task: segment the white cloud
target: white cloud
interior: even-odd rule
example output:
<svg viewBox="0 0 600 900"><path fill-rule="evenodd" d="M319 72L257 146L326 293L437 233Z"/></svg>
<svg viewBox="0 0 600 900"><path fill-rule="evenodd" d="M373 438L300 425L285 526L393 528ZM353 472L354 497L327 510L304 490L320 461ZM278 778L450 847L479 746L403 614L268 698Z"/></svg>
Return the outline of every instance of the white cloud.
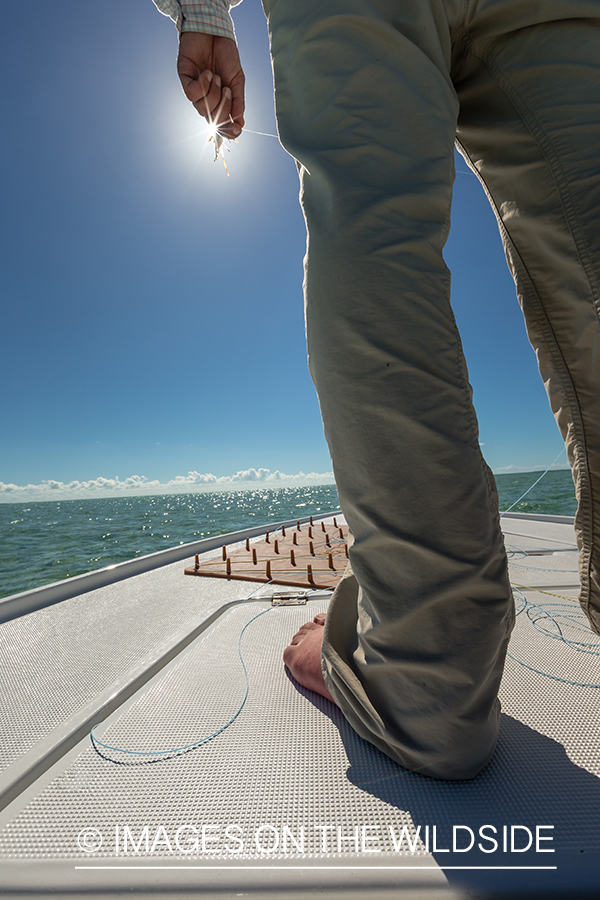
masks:
<svg viewBox="0 0 600 900"><path fill-rule="evenodd" d="M74 481L67 483L54 480L43 481L39 484L19 485L0 482L0 502L11 502L64 499L81 499L107 496L142 495L191 492L242 485L250 487L254 485L267 485L279 487L329 483L334 481L333 472L285 474L277 470L273 472L266 468L250 468L231 475L218 477L213 474L191 471L185 476L179 475L165 483L137 475L132 475L125 479L100 477L87 481Z"/></svg>

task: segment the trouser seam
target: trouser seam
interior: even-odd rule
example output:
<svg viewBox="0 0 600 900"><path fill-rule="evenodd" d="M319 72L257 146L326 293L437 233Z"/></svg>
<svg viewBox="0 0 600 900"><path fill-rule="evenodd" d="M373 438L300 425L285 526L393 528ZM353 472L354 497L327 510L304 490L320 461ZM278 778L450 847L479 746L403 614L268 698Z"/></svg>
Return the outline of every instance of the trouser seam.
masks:
<svg viewBox="0 0 600 900"><path fill-rule="evenodd" d="M562 165L547 136L518 90L504 75L488 52L476 50L472 40L464 35L464 40L469 52L485 65L491 77L505 95L538 145L555 185L579 263L588 283L598 317L600 304L598 286L591 262L591 255L579 222L574 203ZM589 592L592 538L593 534L593 499L583 420L575 386L548 317L533 286L534 282L514 244L486 185L486 191L498 219L502 233L508 237L528 284L533 290L528 291L529 297L535 301L535 306L538 311L538 323L552 357L559 360L561 365L558 371L560 383L570 404L571 410L577 410L578 420L572 419L576 437L575 461L589 498L588 510L582 510L582 538L585 532L587 550L582 555L582 568L585 573L586 584L582 586L582 598L589 607ZM565 372L568 377L568 384L564 378Z"/></svg>
<svg viewBox="0 0 600 900"><path fill-rule="evenodd" d="M490 75L503 92L522 120L539 146L560 197L561 207L569 228L578 259L590 286L596 312L600 317L600 286L597 282L591 259L591 254L581 227L565 174L561 163L543 129L519 92L504 75L488 53L476 51L473 44L469 39L464 39L469 51L485 65Z"/></svg>
<svg viewBox="0 0 600 900"><path fill-rule="evenodd" d="M587 444L584 425L576 390L569 372L568 366L557 342L551 325L540 301L532 279L523 260L502 221L500 225L503 236L510 245L514 256L515 264L521 271L523 289L527 294L530 302L534 303L537 309L541 308L543 318L537 320L549 353L555 359L555 368L558 373L561 385L568 403L576 438L574 460L583 482L583 487L589 498L581 510L581 526L583 542L580 568L584 574L582 578L580 602L589 618L590 590L590 574L593 531L593 502L587 452Z"/></svg>
<svg viewBox="0 0 600 900"><path fill-rule="evenodd" d="M496 216L503 239L510 245L514 254L515 262L523 277L523 289L535 312L535 320L550 355L554 362L560 385L568 402L576 440L575 446L574 463L582 480L584 490L589 500L580 511L583 543L581 558L582 583L580 600L583 608L589 615L591 554L593 533L593 505L592 490L586 446L585 431L577 392L551 323L525 264L513 241L483 176L471 161L471 166L481 183ZM589 261L590 255L579 225L562 166L546 136L517 90L502 74L487 54L476 52L471 42L465 39L468 50L485 65L491 78L503 92L539 147L556 187L578 260L594 298L594 307L598 316L598 306L594 292L595 280L591 277L582 255ZM462 143L457 138L457 142L471 160L470 155ZM578 242L576 235L580 237L582 247Z"/></svg>
<svg viewBox="0 0 600 900"><path fill-rule="evenodd" d="M581 519L582 535L584 543L581 555L581 567L586 577L582 580L580 601L585 613L589 616L590 592L590 574L593 526L591 483L588 464L584 426L576 390L570 375L567 364L528 270L499 213L498 208L483 176L472 163L471 168L479 179L496 216L503 241L511 246L514 256L515 266L519 268L522 280L523 289L535 310L536 322L549 353L554 361L561 387L568 402L576 438L574 463L575 461L589 496L589 509L583 508ZM470 160L470 155L462 143L457 140L458 144Z"/></svg>

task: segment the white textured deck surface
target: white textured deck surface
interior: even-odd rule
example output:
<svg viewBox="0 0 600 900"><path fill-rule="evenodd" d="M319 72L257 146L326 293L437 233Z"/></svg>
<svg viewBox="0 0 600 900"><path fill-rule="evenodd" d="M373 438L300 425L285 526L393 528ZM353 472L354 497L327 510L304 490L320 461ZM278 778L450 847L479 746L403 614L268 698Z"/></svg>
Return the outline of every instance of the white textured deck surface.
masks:
<svg viewBox="0 0 600 900"><path fill-rule="evenodd" d="M568 525L507 518L503 522L512 562L511 576L531 603L567 605L557 623L573 645L555 638L555 628L543 611L528 609L518 615L502 688L502 730L495 758L473 782L441 782L407 772L354 734L334 705L292 685L281 663L282 650L297 627L325 606L316 600L306 607L272 609L250 625L242 640L251 693L241 715L227 730L195 750L157 761L110 752L104 759L85 738L0 813L0 883L7 897L59 893L71 896L203 896L304 897L320 895L383 897L597 896L600 879L600 744L597 687L578 687L556 679L600 685L600 657L584 652L583 643L600 645L578 614L575 597L577 584L573 529ZM98 733L104 742L136 750L168 749L189 743L219 728L238 707L246 684L236 651L240 630L265 604L250 602L232 607L109 717ZM160 624L140 622L133 604L121 637L108 631L107 645L116 644L111 660L142 635L166 632L197 617L200 602L207 609L248 593L248 585L220 582L208 598L198 599L211 582L181 576L182 564L113 586L122 597L130 596L131 582L146 578L132 594L156 598ZM78 671L86 698L108 682L103 655L89 648L90 635L74 638L65 602L54 607L70 634L70 655L47 656L56 673L81 656L85 662ZM516 826L517 848L536 826L555 826L541 832L556 853L503 852L503 827ZM487 854L476 848L483 825L497 828L498 851ZM452 852L453 826L467 826L456 834L462 848L470 827L477 838L472 852ZM46 696L32 691L22 722L51 700L53 681ZM393 848L405 825L412 841L421 826L415 853ZM27 685L28 672L15 668L18 683ZM90 853L80 849L87 828ZM116 592L107 604L120 602Z"/></svg>

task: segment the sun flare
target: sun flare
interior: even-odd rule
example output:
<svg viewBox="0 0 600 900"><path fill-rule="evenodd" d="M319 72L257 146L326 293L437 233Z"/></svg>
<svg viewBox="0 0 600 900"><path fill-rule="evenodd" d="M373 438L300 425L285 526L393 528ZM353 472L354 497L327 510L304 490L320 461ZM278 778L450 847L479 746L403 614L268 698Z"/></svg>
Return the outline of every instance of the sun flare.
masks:
<svg viewBox="0 0 600 900"><path fill-rule="evenodd" d="M206 131L207 133L207 137L208 141L213 140L218 130L216 123L208 123Z"/></svg>

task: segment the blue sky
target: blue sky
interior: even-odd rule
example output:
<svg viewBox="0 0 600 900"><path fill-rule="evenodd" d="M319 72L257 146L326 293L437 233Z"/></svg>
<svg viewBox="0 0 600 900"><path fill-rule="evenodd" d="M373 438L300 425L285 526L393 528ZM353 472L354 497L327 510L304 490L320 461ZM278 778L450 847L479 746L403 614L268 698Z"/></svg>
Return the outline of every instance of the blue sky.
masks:
<svg viewBox="0 0 600 900"><path fill-rule="evenodd" d="M3 12L0 65L2 72L2 224L0 289L2 297L0 482L20 488L0 491L3 500L113 491L162 489L161 485L201 487L209 474L223 485L317 472L318 479L331 468L305 357L301 284L305 237L294 164L274 138L248 133L228 153L229 178L206 144L203 123L182 95L175 72L176 28L147 0L95 2L31 0L26 9L11 3ZM562 446L526 335L494 219L480 186L460 159L456 181L452 234L445 254L453 274L453 300L473 384L484 454L494 470L548 466ZM247 126L254 131L275 133L271 76L265 20L258 0L244 0L234 14L247 81Z"/></svg>

